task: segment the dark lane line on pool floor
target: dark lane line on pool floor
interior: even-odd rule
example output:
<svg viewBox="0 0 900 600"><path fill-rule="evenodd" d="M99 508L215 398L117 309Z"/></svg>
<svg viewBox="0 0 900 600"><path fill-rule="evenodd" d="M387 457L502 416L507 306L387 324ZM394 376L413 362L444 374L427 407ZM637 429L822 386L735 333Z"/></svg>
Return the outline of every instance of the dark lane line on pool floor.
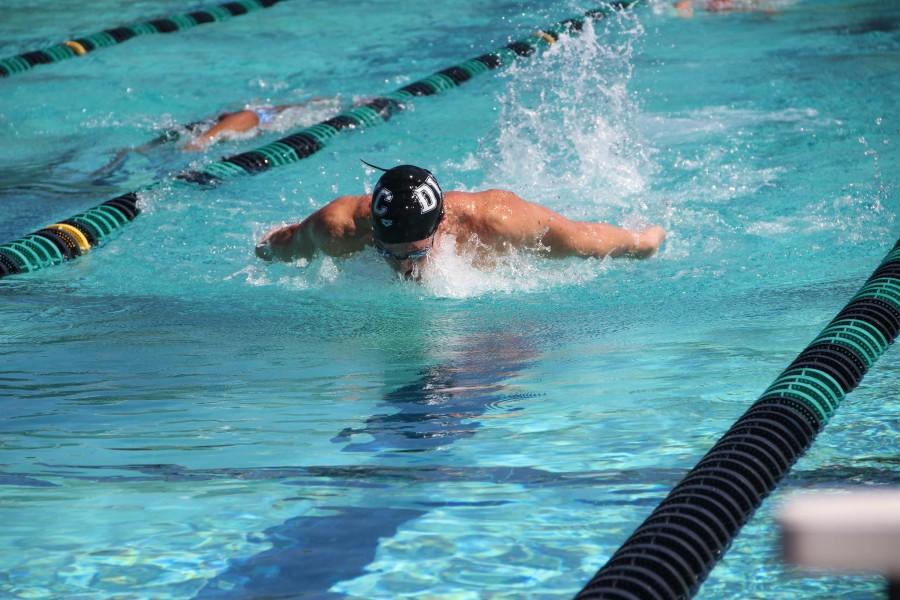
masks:
<svg viewBox="0 0 900 600"><path fill-rule="evenodd" d="M333 510L333 514L326 516L301 515L265 530L265 539L273 544L271 549L243 558L230 558L228 568L209 581L196 597L201 600L220 599L289 597L330 600L344 597L329 591L335 584L361 576L374 558L381 539L394 537L402 526L426 514L428 510L369 505L317 507L316 511ZM374 437L373 443L352 444L344 449L361 452L379 450L385 447L406 452L424 452L473 435L478 423L468 421L484 414L502 387L502 381L525 368L535 353L521 336L485 335L468 339L460 358L427 370L414 382L386 394L379 405L398 408L392 415L369 417L363 430L345 430L334 439L339 442L362 431ZM352 478L352 487L392 487Z"/></svg>
<svg viewBox="0 0 900 600"><path fill-rule="evenodd" d="M381 539L392 538L403 525L424 515L429 511L371 505L361 507L339 506L331 517L303 516L290 519L265 531L273 549L245 558L230 559L228 568L210 581L196 598L220 598L276 597L288 593L290 597L327 599L343 597L328 591L334 584L363 575L365 566L373 560ZM427 370L415 381L385 394L378 405L396 408L395 413L367 418L364 429L343 431L332 440L338 442L364 432L374 438L371 442L349 444L343 450L387 455L391 452L427 452L473 435L479 424L474 419L484 414L496 401L496 395L504 388L503 381L526 368L537 353L523 336L503 334L483 334L466 339L460 356ZM354 479L355 486L373 487L371 482ZM219 585L233 588L234 592L219 592ZM427 509L435 508L444 504L428 502Z"/></svg>
<svg viewBox="0 0 900 600"><path fill-rule="evenodd" d="M421 501L406 499L401 506L343 506L339 505L319 506L313 510L332 512L325 516L298 516L265 530L263 539L273 547L251 556L230 559L228 568L207 582L196 598L252 598L267 597L338 598L342 596L327 591L337 583L364 575L364 567L372 561L381 539L393 537L403 525L439 507L469 503L436 501L424 496ZM470 337L458 346L465 349L446 362L426 370L416 381L385 393L379 405L397 409L393 414L372 416L366 420L364 429L345 430L334 439L340 442L362 432L375 438L371 441L351 444L343 449L390 457L392 452L428 452L472 436L480 425L476 420L497 403L505 381L530 366L538 353L527 338L517 335L489 333ZM297 469L251 470L192 470L170 465L105 466L112 469L134 469L164 481L195 481L222 477L248 479L303 477L313 480L287 482L301 488L328 485L341 494L340 488L376 488L389 491L399 479L427 484L446 480L465 482L483 478L493 483L516 483L544 485L563 480L556 474L533 469L446 467L313 467ZM570 484L582 485L584 481L580 473ZM102 481L134 479L105 476ZM37 479L18 480L39 486ZM386 503L397 502L390 495ZM325 476L335 481L322 482Z"/></svg>
<svg viewBox="0 0 900 600"><path fill-rule="evenodd" d="M531 467L463 467L436 465L424 467L342 466L194 469L172 464L135 465L44 465L55 470L41 473L0 473L0 486L37 487L60 487L46 478L85 481L106 484L153 482L264 481L282 481L286 485L305 487L364 488L387 488L396 484L439 484L459 482L517 485L530 488L571 487L605 487L658 485L664 487L677 482L683 476L684 468L644 468L625 470L591 471L547 471ZM849 486L877 481L900 486L900 471L893 467L897 457L887 456L873 459L869 462L891 466L854 466L830 464L823 467L792 472L787 479L788 485L834 485ZM95 476L69 473L68 470L135 471L142 475L115 475ZM432 505L428 502L415 502L417 506Z"/></svg>
<svg viewBox="0 0 900 600"><path fill-rule="evenodd" d="M612 486L655 484L668 481L674 482L684 472L681 468L645 468L629 470L589 471L548 471L532 467L464 467L440 465L400 467L374 465L356 466L319 466L297 467L195 469L171 464L135 464L131 465L44 465L54 470L38 474L12 474L0 473L0 485L15 485L37 487L53 487L58 484L47 481L48 477L107 484L153 482L266 481L281 481L286 485L302 487L379 488L387 489L396 484L435 484L472 482L540 488L551 487ZM102 475L70 474L68 470L89 471L135 471L142 475Z"/></svg>
<svg viewBox="0 0 900 600"><path fill-rule="evenodd" d="M403 524L425 514L425 511L403 509L342 506L323 506L316 510L333 511L333 515L295 517L264 531L265 538L272 543L272 548L245 559L231 559L228 569L210 580L195 597L199 600L223 600L255 598L298 598L323 600L345 598L343 594L328 592L334 584L363 575L365 566L374 560L379 538L392 538Z"/></svg>
<svg viewBox="0 0 900 600"><path fill-rule="evenodd" d="M380 539L393 537L402 526L440 507L501 505L499 501L463 502L441 501L411 501L400 507L322 505L314 510L331 514L293 517L252 537L255 542L272 545L269 549L247 557L230 559L228 568L206 582L195 597L199 600L231 600L255 598L292 598L339 600L347 596L329 591L335 584L366 575L365 567L374 560ZM598 489L628 490L631 505L653 506L671 485L683 477L683 468L649 468L626 471L553 472L527 467L462 468L458 467L363 467L331 466L251 469L191 469L175 465L53 466L63 478L67 469L90 470L133 470L143 474L139 476L110 475L93 477L79 474L67 478L108 483L236 481L278 481L301 488L329 486L339 495L348 488L365 487L389 489L398 483L430 484L478 482L517 485L535 489L553 487L582 488L589 493ZM847 467L836 470L834 465L793 473L783 487L867 485L869 481L900 485L900 474L896 470L861 467ZM4 476L0 473L0 484L44 487L55 484L26 475ZM589 506L620 506L622 502L616 491L608 500L579 500ZM657 488L657 493L634 499L634 486Z"/></svg>

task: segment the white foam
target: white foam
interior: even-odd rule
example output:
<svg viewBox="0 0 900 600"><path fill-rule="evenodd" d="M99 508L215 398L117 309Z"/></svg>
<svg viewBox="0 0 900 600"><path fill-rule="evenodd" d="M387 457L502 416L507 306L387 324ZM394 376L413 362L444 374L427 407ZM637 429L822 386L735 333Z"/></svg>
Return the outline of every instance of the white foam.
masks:
<svg viewBox="0 0 900 600"><path fill-rule="evenodd" d="M456 252L455 238L445 235L438 243L419 273L419 281L406 281L371 251L366 250L344 259L321 257L308 261L302 259L287 263L253 263L226 277L243 281L252 286L273 286L287 290L326 289L336 297L358 298L373 294L396 293L401 290L420 296L460 299L496 294L507 294L543 291L557 286L577 284L596 279L608 269L607 261L594 259L549 259L525 250L486 256L477 249L477 245L466 245L460 254Z"/></svg>
<svg viewBox="0 0 900 600"><path fill-rule="evenodd" d="M334 116L340 112L342 104L339 97L315 97L303 103L285 109L277 115L273 121L260 128L264 130L282 132L297 128L307 127L328 119Z"/></svg>
<svg viewBox="0 0 900 600"><path fill-rule="evenodd" d="M795 216L784 216L765 221L759 221L749 224L746 228L746 233L762 237L777 237L789 234L808 234L829 231L841 232L840 240L848 242L861 242L872 237L877 232L887 232L892 228L892 220L876 199L858 197L845 194L832 199L827 198L807 204Z"/></svg>
<svg viewBox="0 0 900 600"><path fill-rule="evenodd" d="M493 163L484 185L513 189L525 197L553 205L553 198L576 198L587 207L579 213L594 214L598 206L625 206L629 197L646 191L648 179L654 171L650 148L644 143L634 123L638 110L634 95L627 89L632 75L632 57L643 32L640 22L626 11L602 23L605 31L597 33L594 22L586 21L582 34L574 36L564 35L537 60L517 63L505 72L509 84L498 99L500 106L499 132L479 152L481 163Z"/></svg>
<svg viewBox="0 0 900 600"><path fill-rule="evenodd" d="M486 295L544 291L555 286L581 283L595 279L606 269L604 261L593 259L576 259L562 260L545 258L527 250L513 251L501 254L480 252L477 241L465 245L459 253L455 252L456 240L451 236L445 236L422 272L420 283L432 296L450 298L466 298Z"/></svg>
<svg viewBox="0 0 900 600"><path fill-rule="evenodd" d="M656 144L680 143L714 135L727 133L767 123L778 123L795 124L799 127L827 127L838 123L834 119L822 118L816 109L805 107L795 107L774 111L763 111L748 109L738 109L722 106L709 106L702 109L671 115L654 114L641 116L638 121L638 125L643 135Z"/></svg>

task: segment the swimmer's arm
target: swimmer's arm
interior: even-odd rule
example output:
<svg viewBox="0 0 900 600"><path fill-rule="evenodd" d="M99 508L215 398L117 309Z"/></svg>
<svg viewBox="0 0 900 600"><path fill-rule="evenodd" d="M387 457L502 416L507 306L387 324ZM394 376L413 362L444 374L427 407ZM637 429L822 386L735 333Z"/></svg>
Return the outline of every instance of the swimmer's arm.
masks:
<svg viewBox="0 0 900 600"><path fill-rule="evenodd" d="M267 261L276 260L288 261L298 258L311 258L315 253L315 248L311 243L308 231L310 227L310 217L301 222L275 228L266 233L256 246L255 251L257 257Z"/></svg>
<svg viewBox="0 0 900 600"><path fill-rule="evenodd" d="M256 255L265 260L282 260L287 261L302 258L309 259L319 253L337 257L348 255L364 249L371 237L371 219L368 215L368 196L345 196L337 199L298 223L276 228L267 233L256 246ZM367 211L359 210L362 205Z"/></svg>
<svg viewBox="0 0 900 600"><path fill-rule="evenodd" d="M654 226L638 231L630 230L604 223L578 223L581 229L560 242L550 242L551 254L554 249L561 255L603 258L607 256L613 257L648 258L657 253L666 236L665 230L659 226Z"/></svg>
<svg viewBox="0 0 900 600"><path fill-rule="evenodd" d="M600 222L573 221L546 209L552 214L546 228L546 232L541 239L542 245L549 248L550 256L563 257L573 256L603 258L608 256L613 258L626 257L643 259L653 256L659 249L666 236L665 229L656 225L640 231L631 230Z"/></svg>
<svg viewBox="0 0 900 600"><path fill-rule="evenodd" d="M518 246L529 246L535 241L551 256L560 258L574 256L603 258L607 256L618 257L646 258L656 253L667 235L663 227L653 226L641 231L633 231L605 223L588 222L571 220L544 206L524 200L513 193L500 190L490 190L485 200L491 199L490 236L496 240Z"/></svg>

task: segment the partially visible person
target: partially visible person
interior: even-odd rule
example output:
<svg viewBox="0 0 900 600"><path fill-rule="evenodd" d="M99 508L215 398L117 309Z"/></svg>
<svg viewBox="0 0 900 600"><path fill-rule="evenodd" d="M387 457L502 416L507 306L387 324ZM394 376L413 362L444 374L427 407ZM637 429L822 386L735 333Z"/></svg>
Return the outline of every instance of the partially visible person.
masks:
<svg viewBox="0 0 900 600"><path fill-rule="evenodd" d="M184 145L183 149L187 151L195 151L202 150L219 140L226 133L242 133L256 129L264 130L274 129L278 118L287 111L307 107L313 104L327 102L327 98L316 97L299 104L277 105L260 105L256 106L248 105L245 109L220 115L212 126L197 134Z"/></svg>
<svg viewBox="0 0 900 600"><path fill-rule="evenodd" d="M655 226L639 231L632 231L608 224L571 220L541 205L524 200L513 192L495 189L478 192L443 192L430 171L411 165L403 165L384 171L371 195L339 197L300 222L270 230L255 247L257 256L266 260L289 260L312 257L320 253L336 257L347 256L371 247L396 271L408 279L418 279L437 247L454 242L456 253L470 250L500 253L522 248L549 257L621 257L646 258L657 252L666 235L663 227Z"/></svg>
<svg viewBox="0 0 900 600"><path fill-rule="evenodd" d="M769 13L774 12L774 8L769 0L700 0L697 3L702 10L719 13L724 12L765 12ZM694 15L695 0L678 0L674 5L679 15L683 18L690 18Z"/></svg>
<svg viewBox="0 0 900 600"><path fill-rule="evenodd" d="M145 154L156 147L188 138L182 149L189 152L204 150L227 134L251 132L255 129L260 131L284 129L285 123L278 122L284 114L293 111L302 111L317 108L319 113L327 113L326 118L333 116L340 110L340 102L337 98L314 97L304 102L284 105L249 105L244 109L232 112L225 112L216 117L205 119L166 129L154 139L142 145L118 150L107 164L92 173L92 177L102 177L107 175L123 163L131 153ZM302 119L292 119L290 125L312 125L312 121L308 123L294 123ZM318 113L313 121L325 120Z"/></svg>

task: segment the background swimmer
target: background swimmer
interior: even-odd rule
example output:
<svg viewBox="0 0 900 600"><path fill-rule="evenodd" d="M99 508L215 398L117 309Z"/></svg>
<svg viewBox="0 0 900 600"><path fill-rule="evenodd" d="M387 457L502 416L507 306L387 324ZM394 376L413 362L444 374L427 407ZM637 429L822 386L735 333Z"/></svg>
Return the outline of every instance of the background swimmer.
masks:
<svg viewBox="0 0 900 600"><path fill-rule="evenodd" d="M190 139L181 148L186 151L191 152L204 150L218 141L231 135L242 134L251 136L258 131L282 131L291 127L308 125L338 113L342 105L338 98L314 97L304 102L284 105L248 105L244 110L221 113L218 117L205 119L166 129L157 137L143 145L117 150L110 162L92 173L92 177L104 177L120 166L132 153L145 154L149 151L165 144L176 142L186 137Z"/></svg>
<svg viewBox="0 0 900 600"><path fill-rule="evenodd" d="M774 12L773 6L766 0L701 0L699 3L701 9L710 12L764 12L769 13ZM674 4L679 16L685 18L692 18L694 11L695 0L680 0Z"/></svg>

